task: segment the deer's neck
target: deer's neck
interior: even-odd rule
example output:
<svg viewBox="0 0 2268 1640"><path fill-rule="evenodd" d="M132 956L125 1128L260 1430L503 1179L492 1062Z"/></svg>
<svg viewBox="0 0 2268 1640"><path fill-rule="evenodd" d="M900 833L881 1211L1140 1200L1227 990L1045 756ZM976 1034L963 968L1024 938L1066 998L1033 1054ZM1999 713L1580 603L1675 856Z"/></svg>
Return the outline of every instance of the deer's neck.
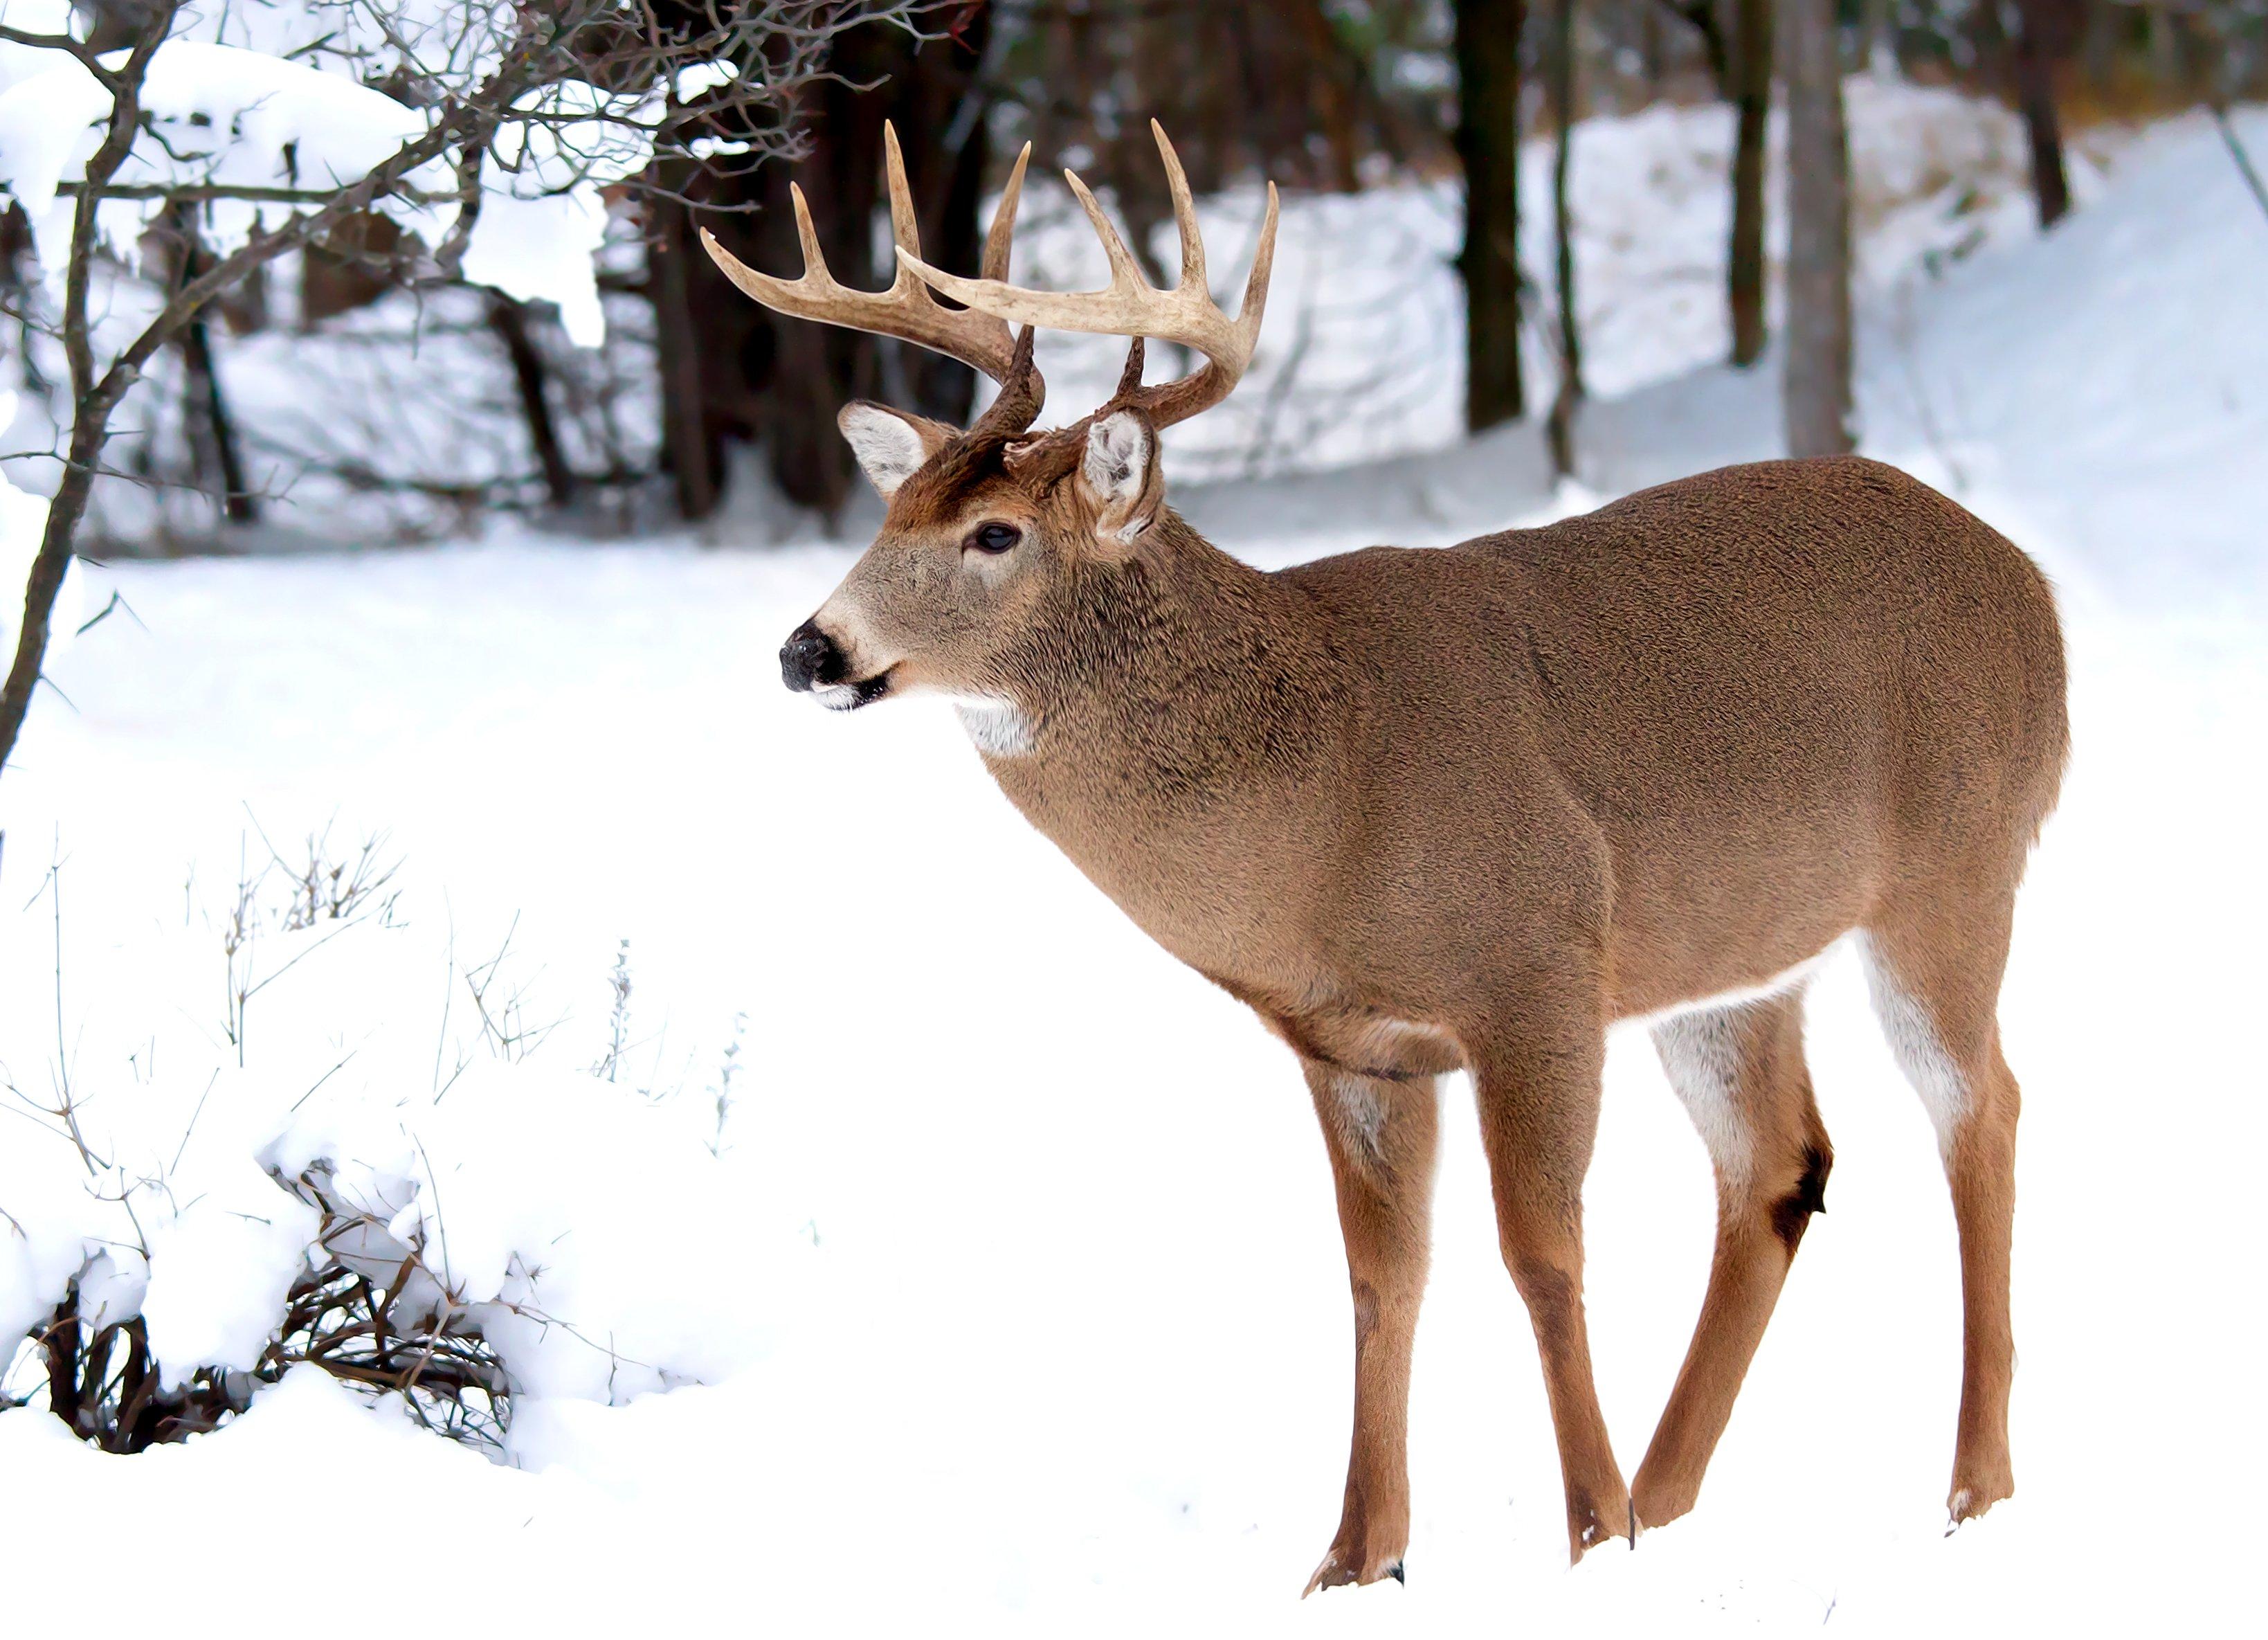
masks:
<svg viewBox="0 0 2268 1640"><path fill-rule="evenodd" d="M1168 513L1157 522L1156 564L1098 566L1077 579L1012 664L1014 735L988 746L985 723L972 713L970 729L998 781L1027 816L1163 944L1209 971L1221 971L1221 946L1248 945L1260 924L1282 916L1296 885L1281 880L1288 860L1315 856L1336 817L1328 796L1344 779L1347 687L1313 608L1302 594L1218 550Z"/></svg>

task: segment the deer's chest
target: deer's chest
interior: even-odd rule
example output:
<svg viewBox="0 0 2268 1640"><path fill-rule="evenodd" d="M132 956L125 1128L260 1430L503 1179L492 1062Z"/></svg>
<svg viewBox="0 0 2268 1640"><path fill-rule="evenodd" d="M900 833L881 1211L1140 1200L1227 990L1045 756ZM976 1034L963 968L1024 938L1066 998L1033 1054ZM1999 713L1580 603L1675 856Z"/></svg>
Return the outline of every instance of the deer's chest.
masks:
<svg viewBox="0 0 2268 1640"><path fill-rule="evenodd" d="M1307 823L1256 791L1167 793L1145 783L1053 767L1041 758L987 753L986 762L1012 802L1145 932L1180 959L1211 975L1270 984L1300 963L1316 864Z"/></svg>

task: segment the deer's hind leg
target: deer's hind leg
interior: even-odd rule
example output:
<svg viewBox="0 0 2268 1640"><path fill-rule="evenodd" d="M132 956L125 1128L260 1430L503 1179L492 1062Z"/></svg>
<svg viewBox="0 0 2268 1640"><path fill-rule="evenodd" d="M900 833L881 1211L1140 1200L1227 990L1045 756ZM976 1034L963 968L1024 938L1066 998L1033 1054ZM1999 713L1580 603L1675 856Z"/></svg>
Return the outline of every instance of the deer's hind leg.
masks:
<svg viewBox="0 0 2268 1640"><path fill-rule="evenodd" d="M1666 1071L1710 1150L1719 1200L1715 1249L1704 1307L1672 1394L1631 1488L1633 1506L1641 1525L1659 1526L1690 1511L1811 1215L1821 1210L1833 1151L1816 1110L1803 1055L1801 992L1798 989L1762 999L1677 1015L1658 1025L1653 1033Z"/></svg>
<svg viewBox="0 0 2268 1640"><path fill-rule="evenodd" d="M1871 923L1862 945L1876 1010L1891 1048L1936 1127L1959 1233L1964 1314L1963 1377L1948 1512L1955 1522L1981 1514L2014 1489L2006 1425L2014 1363L2009 1299L2019 1088L2001 1053L1996 1008L2013 916L2013 888L1999 895L1951 893L1889 906Z"/></svg>

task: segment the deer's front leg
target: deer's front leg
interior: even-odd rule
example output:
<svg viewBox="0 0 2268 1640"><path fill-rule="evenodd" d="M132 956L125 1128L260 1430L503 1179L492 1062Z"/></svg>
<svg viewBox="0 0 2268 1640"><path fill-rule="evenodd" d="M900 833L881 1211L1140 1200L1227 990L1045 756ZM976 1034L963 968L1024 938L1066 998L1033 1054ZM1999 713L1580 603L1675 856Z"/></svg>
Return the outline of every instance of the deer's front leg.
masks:
<svg viewBox="0 0 2268 1640"><path fill-rule="evenodd" d="M1306 1590L1401 1577L1410 1519L1406 1450L1407 1410L1412 1346L1430 1252L1430 1211L1436 1151L1437 1090L1432 1075L1390 1082L1303 1060L1330 1156L1354 1300L1356 1389L1352 1443L1341 1522L1331 1547Z"/></svg>
<svg viewBox="0 0 2268 1640"><path fill-rule="evenodd" d="M1604 1026L1597 1012L1574 999L1556 999L1540 984L1473 1055L1476 1097L1491 1178L1504 1258L1529 1313L1539 1348L1563 1471L1572 1559L1611 1537L1633 1538L1637 1528L1628 1490L1610 1448L1593 1378L1583 1298L1581 1189L1595 1137L1602 1092Z"/></svg>

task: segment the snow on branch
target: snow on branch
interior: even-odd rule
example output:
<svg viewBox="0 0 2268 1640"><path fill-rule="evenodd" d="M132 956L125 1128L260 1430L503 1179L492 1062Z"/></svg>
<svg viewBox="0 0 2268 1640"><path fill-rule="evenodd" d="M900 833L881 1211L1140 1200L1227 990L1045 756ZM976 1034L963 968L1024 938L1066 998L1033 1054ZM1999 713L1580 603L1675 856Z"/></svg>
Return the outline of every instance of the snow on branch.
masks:
<svg viewBox="0 0 2268 1640"><path fill-rule="evenodd" d="M605 329L591 263L604 233L603 192L647 171L659 143L716 158L723 144L697 129L726 110L772 109L777 144L788 137L777 117L782 97L820 70L813 48L849 18L878 8L806 1L725 9L698 30L662 30L649 7L568 4L540 12L479 5L314 4L276 11L303 18L311 40L285 55L270 15L260 46L190 37L201 23L190 7L137 72L128 52L99 53L70 33L9 29L0 38L14 48L0 98L0 182L26 210L40 265L57 288L67 276L72 226L122 93L131 94L136 134L92 192L98 242L127 253L175 205L192 204L200 240L225 258L302 205L325 203L412 145L431 150L372 192L367 206L418 236L443 265L518 299L554 301L578 344L596 346ZM445 126L460 141L420 144Z"/></svg>

